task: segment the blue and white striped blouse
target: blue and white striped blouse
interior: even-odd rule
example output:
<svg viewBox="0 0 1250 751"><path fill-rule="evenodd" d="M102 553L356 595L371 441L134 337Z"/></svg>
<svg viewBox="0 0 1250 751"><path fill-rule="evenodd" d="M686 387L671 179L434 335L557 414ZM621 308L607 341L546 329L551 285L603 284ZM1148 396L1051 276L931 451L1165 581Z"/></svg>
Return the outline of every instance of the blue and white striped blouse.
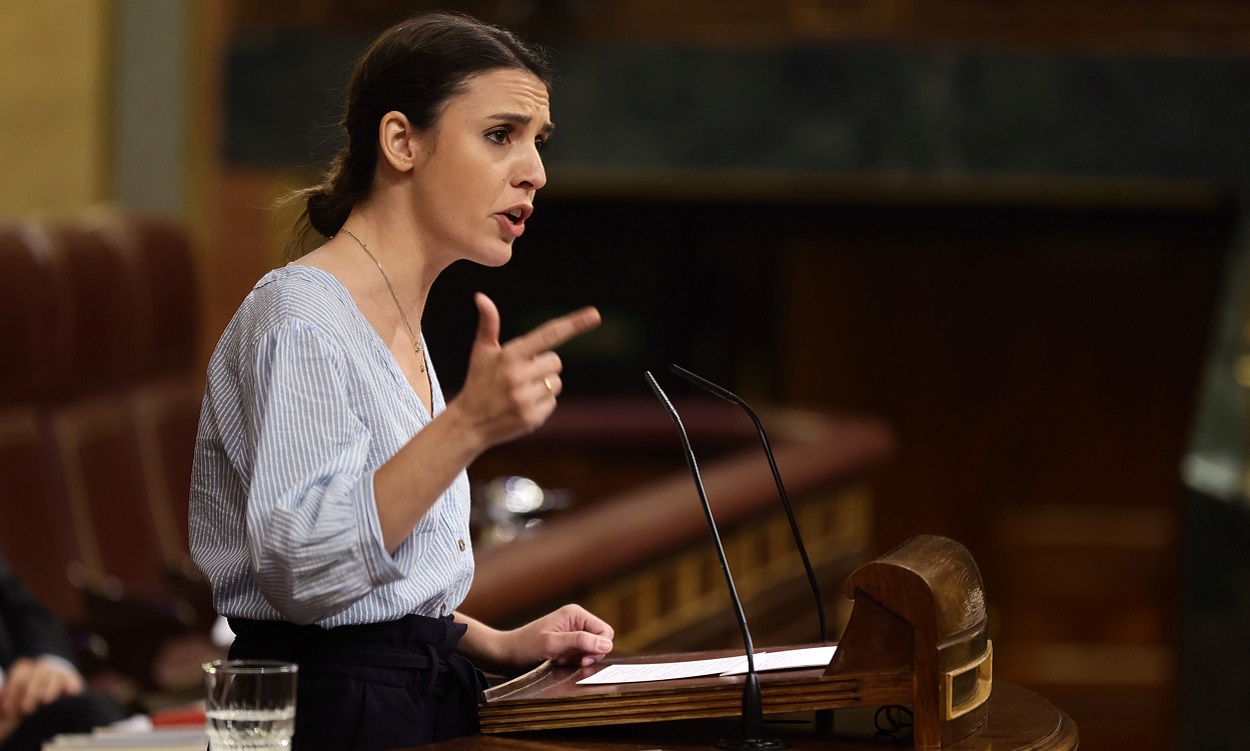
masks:
<svg viewBox="0 0 1250 751"><path fill-rule="evenodd" d="M466 596L474 573L469 533L470 497L466 474L462 471L392 556L384 549L373 488L373 473L432 419L385 345L338 280L325 271L305 266L289 266L272 271L259 281L223 333L210 362L195 453L190 502L190 548L194 560L211 584L217 611L227 616L333 626L394 620L410 613L433 616L452 612ZM435 416L446 406L427 355Z"/></svg>

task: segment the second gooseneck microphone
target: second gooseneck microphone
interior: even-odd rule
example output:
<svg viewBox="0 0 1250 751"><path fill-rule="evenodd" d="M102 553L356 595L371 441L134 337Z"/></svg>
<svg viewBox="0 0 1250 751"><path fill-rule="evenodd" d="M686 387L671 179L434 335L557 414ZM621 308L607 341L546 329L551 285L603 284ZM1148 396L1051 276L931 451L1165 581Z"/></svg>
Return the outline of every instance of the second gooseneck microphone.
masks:
<svg viewBox="0 0 1250 751"><path fill-rule="evenodd" d="M786 513L796 546L801 557L816 604L819 619L820 637L822 644L829 641L825 608L819 585L807 552L790 502L781 479L774 456L762 423L752 408L736 394L674 364L669 367L672 372L693 384L727 401L737 404L748 414L755 426L767 458Z"/></svg>

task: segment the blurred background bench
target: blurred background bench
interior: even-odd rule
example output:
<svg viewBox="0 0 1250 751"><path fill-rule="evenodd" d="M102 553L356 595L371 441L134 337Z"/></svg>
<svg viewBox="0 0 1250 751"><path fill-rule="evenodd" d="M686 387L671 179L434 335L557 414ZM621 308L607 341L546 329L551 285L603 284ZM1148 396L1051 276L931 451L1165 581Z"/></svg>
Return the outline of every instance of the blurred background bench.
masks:
<svg viewBox="0 0 1250 751"><path fill-rule="evenodd" d="M503 625L518 623L570 600L582 603L616 627L616 648L624 654L727 647L742 643L721 569L675 427L657 401L589 401L564 403L545 427L528 438L494 449L474 464L473 473L481 478L474 510L485 515L476 553L478 574L464 611ZM738 407L721 402L696 401L677 404L695 451L739 594L744 599L754 641L763 646L818 640L816 607L767 460L750 420ZM872 507L868 476L891 455L891 434L881 421L775 409L761 413L829 612L831 638L836 638L848 614L840 587L852 568L871 557ZM549 519L522 510L537 504L536 489L566 509Z"/></svg>

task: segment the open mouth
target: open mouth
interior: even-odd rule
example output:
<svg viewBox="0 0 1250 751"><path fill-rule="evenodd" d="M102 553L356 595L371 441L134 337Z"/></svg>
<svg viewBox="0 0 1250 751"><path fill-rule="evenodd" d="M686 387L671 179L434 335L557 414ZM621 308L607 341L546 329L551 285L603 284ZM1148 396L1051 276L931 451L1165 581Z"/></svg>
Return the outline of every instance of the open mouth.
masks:
<svg viewBox="0 0 1250 751"><path fill-rule="evenodd" d="M532 212L532 207L523 204L506 211L501 214L512 224L518 226L522 225Z"/></svg>

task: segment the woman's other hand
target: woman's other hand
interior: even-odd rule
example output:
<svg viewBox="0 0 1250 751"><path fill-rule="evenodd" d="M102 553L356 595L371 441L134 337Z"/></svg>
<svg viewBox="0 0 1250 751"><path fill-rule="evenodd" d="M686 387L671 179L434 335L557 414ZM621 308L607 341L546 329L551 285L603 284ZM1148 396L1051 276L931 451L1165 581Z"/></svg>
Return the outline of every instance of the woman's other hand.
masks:
<svg viewBox="0 0 1250 751"><path fill-rule="evenodd" d="M461 642L461 650L484 670L505 675L517 674L548 659L560 665L590 665L606 656L613 647L614 632L611 626L579 605L570 604L512 631L498 631L457 613L456 619L468 623L469 628Z"/></svg>
<svg viewBox="0 0 1250 751"><path fill-rule="evenodd" d="M499 341L500 317L496 306L485 294L477 293L475 301L479 311L479 323L464 387L455 402L486 447L530 433L543 424L553 411L562 388L560 357L552 350L561 344L598 326L601 319L596 308L588 307L548 321L529 332L502 345Z"/></svg>
<svg viewBox="0 0 1250 751"><path fill-rule="evenodd" d="M515 665L523 669L546 660L551 660L560 665L576 664L585 667L605 657L613 647L614 630L608 624L578 605L570 604L509 633L514 641L512 657Z"/></svg>

